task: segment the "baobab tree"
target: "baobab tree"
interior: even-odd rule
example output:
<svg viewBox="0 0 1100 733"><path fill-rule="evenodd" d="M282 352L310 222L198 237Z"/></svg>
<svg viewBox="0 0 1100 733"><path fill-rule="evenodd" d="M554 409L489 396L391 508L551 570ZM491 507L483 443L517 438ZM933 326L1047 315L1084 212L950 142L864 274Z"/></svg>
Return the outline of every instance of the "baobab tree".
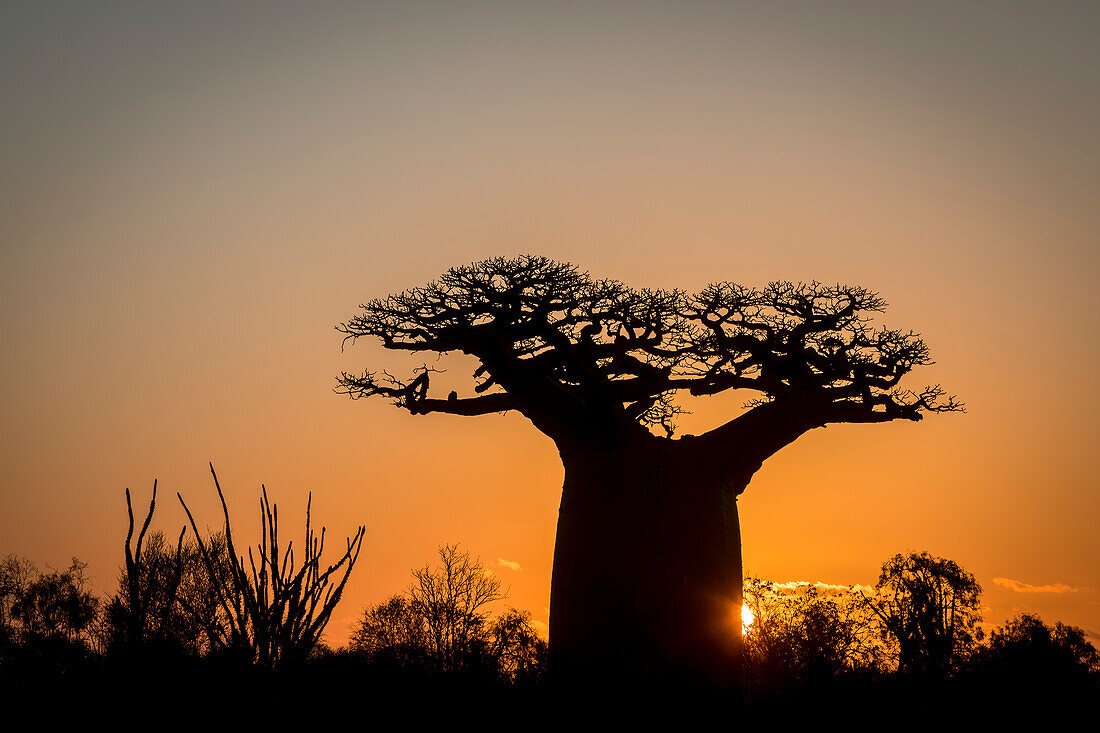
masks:
<svg viewBox="0 0 1100 733"><path fill-rule="evenodd" d="M899 387L900 379L915 367L931 363L927 347L916 333L872 326L869 316L885 309L885 300L865 288L774 282L759 290L723 281L692 295L676 290L636 290L614 280L595 279L569 264L525 256L490 260L450 269L433 283L363 304L361 313L336 328L349 340L372 336L394 351L467 354L478 361L471 393L437 396L431 391L432 367L420 366L403 379L384 370L340 375L337 389L355 398L381 395L414 415L441 413L468 416L517 411L556 443L565 471L555 544L550 613L551 666L559 680L627 670L636 678L735 688L740 659L741 551L736 500L765 459L810 430L832 424L920 420L925 413L960 410L961 405L936 385L915 392ZM678 392L702 397L733 390L751 393L745 410L703 435L673 437Z"/></svg>

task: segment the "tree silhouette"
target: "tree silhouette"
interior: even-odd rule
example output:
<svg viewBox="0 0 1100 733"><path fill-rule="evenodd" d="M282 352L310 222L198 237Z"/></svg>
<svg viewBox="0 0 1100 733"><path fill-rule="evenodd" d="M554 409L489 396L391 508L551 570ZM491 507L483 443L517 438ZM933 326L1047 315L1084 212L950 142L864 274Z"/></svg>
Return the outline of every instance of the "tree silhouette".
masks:
<svg viewBox="0 0 1100 733"><path fill-rule="evenodd" d="M438 551L440 564L412 570L413 581L405 594L394 595L387 601L366 609L349 644L355 653L384 666L414 670L420 668L433 672L474 674L512 683L528 681L538 676L544 663L545 643L538 636L528 612L511 609L496 617L490 617L490 605L505 597L499 579L466 551L455 545L442 545Z"/></svg>
<svg viewBox="0 0 1100 733"><path fill-rule="evenodd" d="M231 573L226 541L223 533L215 533L205 541L217 573L211 577L198 542L185 540L186 525L172 547L161 531L147 533L155 511L157 482L155 480L148 511L135 540L135 524L130 492L126 491L127 512L129 522L125 548L125 564L119 577L119 591L109 599L102 618L101 641L111 654L138 654L149 656L172 654L200 655L218 647L218 641L227 635L228 622L219 600L220 589L229 585Z"/></svg>
<svg viewBox="0 0 1100 733"><path fill-rule="evenodd" d="M923 553L897 554L884 563L873 595L867 599L868 606L879 616L886 634L896 645L899 672L931 677L943 678L958 667L958 663L980 633L980 586L973 575L953 561Z"/></svg>
<svg viewBox="0 0 1100 733"><path fill-rule="evenodd" d="M0 689L11 682L29 682L41 674L52 676L62 674L88 656L92 649L94 625L98 616L99 602L88 590L84 572L87 566L74 557L68 569L40 572L34 563L13 554L0 560Z"/></svg>
<svg viewBox="0 0 1100 733"><path fill-rule="evenodd" d="M292 541L281 548L278 532L278 508L270 503L263 485L260 502L261 538L255 549L248 547L248 563L235 549L228 507L212 465L211 472L223 510L225 550L228 558L228 582L221 582L226 575L216 539L203 540L192 515L181 495L176 493L195 534L199 551L223 612L224 625L218 623L210 628L212 645L221 652L268 668L304 662L319 642L344 589L361 549L365 528L360 526L353 538L347 538L345 551L333 564L324 569L320 562L324 551L325 528L317 535L311 523L311 495L307 502L304 542L300 551L300 567L295 561Z"/></svg>
<svg viewBox="0 0 1100 733"><path fill-rule="evenodd" d="M107 604L104 633L106 645L114 651L120 649L137 650L149 643L170 643L188 640L186 633L180 633L181 618L178 612L177 596L185 565L183 552L186 527L181 530L174 552L168 552L163 533L153 532L146 544L146 536L155 511L157 484L155 479L148 511L134 542L135 519L129 488L125 492L128 521L128 529L125 546L125 566L120 578L120 592Z"/></svg>
<svg viewBox="0 0 1100 733"><path fill-rule="evenodd" d="M351 650L366 657L372 662L389 667L410 669L427 661L428 649L426 628L422 618L415 612L413 606L404 595L396 594L386 601L366 609L349 643Z"/></svg>
<svg viewBox="0 0 1100 733"><path fill-rule="evenodd" d="M413 414L443 413L469 416L516 410L556 442L565 470L553 568L550 631L554 672L568 678L612 664L646 678L678 679L724 687L735 686L740 653L741 562L736 500L765 459L809 430L833 423L872 423L920 419L924 413L962 409L936 385L914 392L900 388L900 379L915 367L931 363L926 345L915 333L871 326L868 316L884 310L885 301L865 288L776 282L760 289L719 282L692 296L679 291L632 289L616 281L595 279L573 266L540 257L497 258L452 269L428 285L365 303L360 314L337 327L347 339L379 338L386 349L416 353L461 352L479 360L472 393L438 398L429 391L433 368L424 364L404 379L387 372L342 373L337 389L353 397L383 396ZM747 410L705 434L672 440L679 392L702 397L732 390L751 392Z"/></svg>
<svg viewBox="0 0 1100 733"><path fill-rule="evenodd" d="M413 572L413 582L409 590L410 607L415 615L423 620L428 651L444 670L454 670L460 668L474 651L474 647L485 636L488 605L505 597L499 579L487 571L477 558L471 558L467 551L460 551L457 545L443 545L438 552L441 564L433 568L429 564Z"/></svg>
<svg viewBox="0 0 1100 733"><path fill-rule="evenodd" d="M878 670L883 668L883 649L877 633L877 617L867 607L861 594L853 588L826 594L810 583L782 586L756 578L746 578L744 589L745 604L752 612L752 624L744 631L746 687L751 697L779 693L790 687L827 684L830 678L854 670Z"/></svg>
<svg viewBox="0 0 1100 733"><path fill-rule="evenodd" d="M1100 699L1100 656L1083 629L1057 622L1050 627L1034 614L1022 614L991 631L988 645L979 647L971 663L972 671L977 672L979 680L990 688L1018 695L1023 699L1040 700L1046 704L1071 698L1088 699L1090 692L1093 700Z"/></svg>

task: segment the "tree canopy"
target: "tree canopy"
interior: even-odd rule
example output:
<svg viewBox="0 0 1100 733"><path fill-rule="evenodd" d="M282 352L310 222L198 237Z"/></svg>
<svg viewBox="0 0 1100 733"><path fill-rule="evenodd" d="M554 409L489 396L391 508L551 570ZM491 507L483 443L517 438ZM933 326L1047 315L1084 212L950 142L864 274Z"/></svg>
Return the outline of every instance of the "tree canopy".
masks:
<svg viewBox="0 0 1100 733"><path fill-rule="evenodd" d="M980 585L972 574L954 561L922 553L897 554L883 564L874 595L867 599L868 606L881 618L884 633L896 643L899 670L924 675L944 676L958 664L961 656L981 634Z"/></svg>
<svg viewBox="0 0 1100 733"><path fill-rule="evenodd" d="M472 416L517 409L554 439L581 426L616 432L659 426L672 437L678 391L699 397L736 389L751 391L750 408L793 409L813 427L832 422L882 422L896 419L919 420L925 412L962 410L962 404L936 384L910 391L899 384L913 368L932 363L927 346L917 333L874 325L870 320L887 305L877 293L861 287L778 281L759 289L720 281L693 295L679 290L635 289L611 279L596 279L572 265L534 256L488 260L451 269L430 284L364 303L359 314L337 328L348 342L366 336L379 338L386 349L420 353L460 352L479 359L471 394L439 397L429 391L433 368L425 364L404 378L382 370L340 374L337 389L354 398L381 395L414 414L443 413Z"/></svg>

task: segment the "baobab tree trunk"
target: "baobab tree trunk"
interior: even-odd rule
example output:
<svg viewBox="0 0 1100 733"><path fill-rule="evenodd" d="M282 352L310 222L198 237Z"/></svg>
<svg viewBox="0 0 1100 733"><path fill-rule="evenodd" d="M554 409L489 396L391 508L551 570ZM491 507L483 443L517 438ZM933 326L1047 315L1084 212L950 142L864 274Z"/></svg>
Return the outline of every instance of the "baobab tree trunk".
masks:
<svg viewBox="0 0 1100 733"><path fill-rule="evenodd" d="M724 485L722 475L693 452L691 439L671 441L645 435L618 446L562 450L565 478L557 530L551 591L550 638L553 672L558 680L606 685L683 686L720 691L737 690L740 680L742 577L740 537L736 500L743 486Z"/></svg>

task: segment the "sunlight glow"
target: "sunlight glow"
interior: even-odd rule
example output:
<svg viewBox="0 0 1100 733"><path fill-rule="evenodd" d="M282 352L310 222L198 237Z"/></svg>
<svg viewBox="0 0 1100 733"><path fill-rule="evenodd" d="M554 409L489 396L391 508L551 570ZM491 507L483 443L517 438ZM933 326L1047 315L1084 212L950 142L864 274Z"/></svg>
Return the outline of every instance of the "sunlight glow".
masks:
<svg viewBox="0 0 1100 733"><path fill-rule="evenodd" d="M754 615L751 609L747 605L743 604L741 608L742 634L743 635L747 634L749 629L754 621Z"/></svg>

